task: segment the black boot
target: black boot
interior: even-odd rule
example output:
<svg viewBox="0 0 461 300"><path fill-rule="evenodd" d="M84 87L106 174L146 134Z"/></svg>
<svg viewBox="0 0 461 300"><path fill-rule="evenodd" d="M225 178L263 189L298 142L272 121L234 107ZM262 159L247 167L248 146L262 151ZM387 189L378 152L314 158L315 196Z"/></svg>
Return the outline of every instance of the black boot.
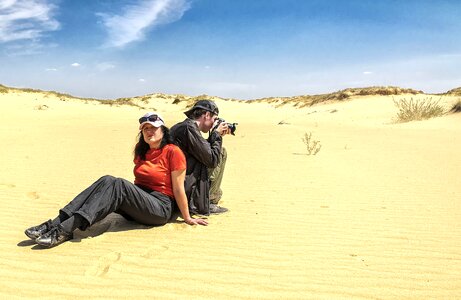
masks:
<svg viewBox="0 0 461 300"><path fill-rule="evenodd" d="M41 236L50 230L52 226L51 223L52 223L51 220L49 220L39 225L32 227L29 228L25 230L25 233L29 238L34 240Z"/></svg>
<svg viewBox="0 0 461 300"><path fill-rule="evenodd" d="M73 238L73 233L71 232L66 232L63 228L61 224L52 227L51 230L41 236L35 240L37 244L50 248L58 245Z"/></svg>

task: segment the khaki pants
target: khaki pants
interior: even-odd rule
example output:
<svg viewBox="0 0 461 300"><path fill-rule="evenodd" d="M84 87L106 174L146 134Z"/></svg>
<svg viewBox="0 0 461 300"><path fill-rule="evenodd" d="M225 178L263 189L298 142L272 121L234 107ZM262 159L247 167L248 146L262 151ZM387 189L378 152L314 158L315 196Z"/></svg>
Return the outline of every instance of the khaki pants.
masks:
<svg viewBox="0 0 461 300"><path fill-rule="evenodd" d="M226 162L227 158L227 153L226 149L222 146L221 153L221 159L219 164L214 168L212 168L208 169L208 171L211 183L210 190L210 202L214 204L218 204L219 200L220 200L222 195L221 184L223 177Z"/></svg>

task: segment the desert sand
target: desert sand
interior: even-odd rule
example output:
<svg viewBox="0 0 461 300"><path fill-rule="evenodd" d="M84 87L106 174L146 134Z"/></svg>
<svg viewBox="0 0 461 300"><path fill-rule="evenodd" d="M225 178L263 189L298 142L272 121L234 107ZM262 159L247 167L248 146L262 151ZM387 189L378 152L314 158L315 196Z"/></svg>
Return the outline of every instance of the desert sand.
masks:
<svg viewBox="0 0 461 300"><path fill-rule="evenodd" d="M251 103L216 100L225 120L239 123L236 136L226 136L224 142L229 155L222 187L224 192L221 204L231 210L226 214L208 217L209 226L189 226L177 220L161 227L149 227L130 222L114 213L85 232L77 232L73 240L51 249L44 249L31 242L23 233L26 228L56 216L58 211L78 193L100 177L107 174L132 180L132 151L138 131L137 119L148 110L156 110L164 116L169 126L184 119L185 101L174 104L171 97L150 96L138 105L103 105L98 102L39 92L12 90L0 94L0 158L0 212L2 222L0 240L0 299L29 298L58 299L90 298L109 299L187 299L460 299L461 293L461 114L450 114L429 120L401 123L393 122L397 111L392 100L411 96L361 96L299 108L274 102ZM322 147L316 155L308 155L302 137L309 131ZM441 103L448 107L460 97L444 96ZM420 98L428 95L411 95Z"/></svg>

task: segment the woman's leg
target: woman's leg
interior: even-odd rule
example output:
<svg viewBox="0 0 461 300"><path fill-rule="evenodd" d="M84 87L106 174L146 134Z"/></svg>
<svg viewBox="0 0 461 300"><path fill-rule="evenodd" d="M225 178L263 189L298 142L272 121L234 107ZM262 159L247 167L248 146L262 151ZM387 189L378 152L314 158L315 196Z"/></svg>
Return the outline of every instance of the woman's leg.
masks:
<svg viewBox="0 0 461 300"><path fill-rule="evenodd" d="M89 201L93 201L103 195L111 185L113 181L114 177L109 175L107 175L100 178L87 188L75 197L75 198L59 211L59 215L53 222L60 220L61 222L73 216L75 212L79 210Z"/></svg>
<svg viewBox="0 0 461 300"><path fill-rule="evenodd" d="M129 219L145 225L165 225L171 218L174 204L174 200L159 192L155 191L150 191L148 192L136 187L138 191L141 190L138 195L132 195L136 198L142 197L146 199L139 203L139 201L124 201L120 207L114 212L121 214Z"/></svg>
<svg viewBox="0 0 461 300"><path fill-rule="evenodd" d="M73 216L75 211L77 211L92 195L97 194L104 185L104 182L107 182L105 176L99 179L86 189L78 195L64 208L59 211L59 215L55 218L53 220L49 220L39 225L31 227L25 230L25 234L30 238L34 240L50 230L53 227L55 227L67 220Z"/></svg>
<svg viewBox="0 0 461 300"><path fill-rule="evenodd" d="M165 195L155 192L149 193L145 191L124 179L108 176L104 176L80 194L60 211L70 216L70 218L57 226L36 240L39 244L51 247L59 244L67 240L71 239L71 233L76 227L85 228L102 219L112 212L119 211L130 216L135 220L146 225L162 225L168 222L171 217L172 209L172 201Z"/></svg>
<svg viewBox="0 0 461 300"><path fill-rule="evenodd" d="M79 195L70 203L61 210L70 216L76 214L80 215L87 221L89 226L101 220L110 213L118 210L127 214L134 218L138 222L149 225L158 225L165 224L171 216L171 200L166 196L160 193L152 192L153 194L147 192L128 181L124 179L111 176L105 176L93 184L94 188L86 190Z"/></svg>

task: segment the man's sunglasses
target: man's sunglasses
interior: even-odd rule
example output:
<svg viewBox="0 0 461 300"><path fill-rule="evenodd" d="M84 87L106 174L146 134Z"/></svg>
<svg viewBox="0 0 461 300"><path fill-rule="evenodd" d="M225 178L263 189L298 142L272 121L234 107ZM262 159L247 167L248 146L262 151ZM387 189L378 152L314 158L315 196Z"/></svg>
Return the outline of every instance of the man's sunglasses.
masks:
<svg viewBox="0 0 461 300"><path fill-rule="evenodd" d="M165 122L157 115L153 115L146 117L142 117L139 119L139 123L142 124L144 122L149 122L147 121L154 122L159 120L163 122Z"/></svg>

